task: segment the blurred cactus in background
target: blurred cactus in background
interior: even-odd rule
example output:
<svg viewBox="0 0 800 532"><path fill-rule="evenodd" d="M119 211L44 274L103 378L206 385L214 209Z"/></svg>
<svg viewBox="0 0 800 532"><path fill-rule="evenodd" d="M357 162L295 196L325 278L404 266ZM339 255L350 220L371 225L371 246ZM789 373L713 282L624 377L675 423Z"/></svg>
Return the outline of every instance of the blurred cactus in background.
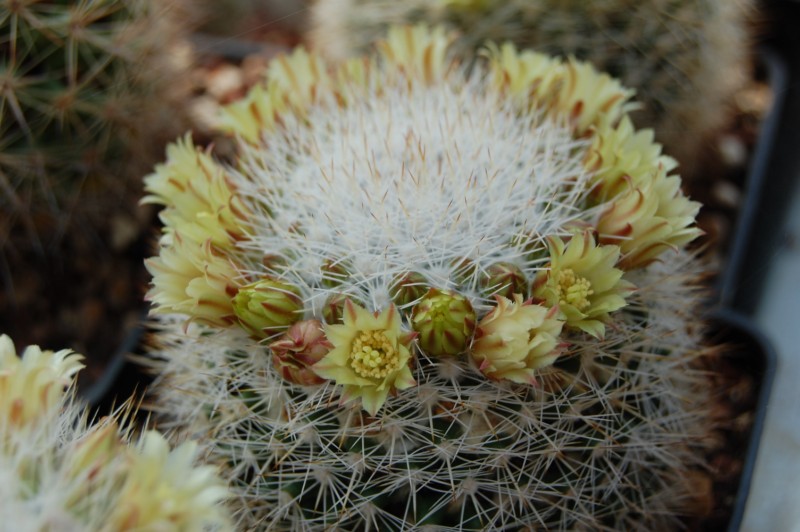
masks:
<svg viewBox="0 0 800 532"><path fill-rule="evenodd" d="M51 216L50 224L66 225L71 216L99 210L106 221L110 210L125 208L125 194L139 191L141 176L163 152L164 140L175 136L177 128L185 128L172 96L184 84L175 54L176 45L183 32L176 2L159 2L151 0L1 0L0 5L0 205L6 217L1 227L6 234L21 218L36 237L46 232L37 216Z"/></svg>
<svg viewBox="0 0 800 532"><path fill-rule="evenodd" d="M443 24L460 32L456 47L462 57L470 58L487 41L510 41L519 47L559 56L574 56L619 79L627 86L635 89L641 108L630 115L638 127L652 127L668 152L680 162L683 174L691 176L697 171L698 160L709 147L708 135L725 126L731 115L732 97L747 78L750 63L748 17L752 10L752 0L430 0L319 0L312 9L311 42L328 58L339 60L363 53L384 36L390 24L421 22Z"/></svg>
<svg viewBox="0 0 800 532"><path fill-rule="evenodd" d="M674 160L662 154L650 131L631 128L632 91L578 59L562 60L500 43L484 50L486 61L470 69L456 60L462 47L441 28L393 27L374 55L331 66L317 54L300 49L272 61L265 82L225 109L224 121L238 148L237 160L226 165L184 139L171 147L167 161L146 179L147 201L164 205L159 255L147 261L153 280L149 297L159 318L152 353L158 371L154 404L164 428L179 437L197 437L205 454L226 465L234 498L230 507L241 529L280 530L586 530L667 529L677 526L692 504L691 470L703 467L702 440L710 429L707 381L697 363L705 354L700 342L698 276L703 267L684 246L700 234L693 221L700 206L681 193Z"/></svg>
<svg viewBox="0 0 800 532"><path fill-rule="evenodd" d="M163 435L151 430L135 437L124 419L131 409L123 407L115 418L106 418L93 425L89 425L85 408L75 399L74 376L82 367L80 356L68 350L53 352L30 346L19 357L8 335L0 337L0 519L4 530L32 531L37 530L100 531L167 530L198 531L216 527L221 530L229 530L230 519L221 503L228 493L213 467L194 465L197 447L194 443L186 442L171 450Z"/></svg>
<svg viewBox="0 0 800 532"><path fill-rule="evenodd" d="M299 31L306 29L308 6L312 0L191 0L200 12L201 30L212 34L234 35L238 38L246 40L256 37L260 34L268 33L277 29Z"/></svg>

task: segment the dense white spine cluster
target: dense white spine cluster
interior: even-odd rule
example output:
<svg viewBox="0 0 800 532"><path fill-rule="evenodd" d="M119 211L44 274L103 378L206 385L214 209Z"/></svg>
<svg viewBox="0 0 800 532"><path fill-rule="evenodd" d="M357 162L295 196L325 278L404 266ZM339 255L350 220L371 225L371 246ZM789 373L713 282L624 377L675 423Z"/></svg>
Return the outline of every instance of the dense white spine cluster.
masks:
<svg viewBox="0 0 800 532"><path fill-rule="evenodd" d="M699 461L694 450L704 430L704 380L695 363L702 354L695 314L697 262L682 247L699 234L693 220L699 206L680 193L674 163L646 133L633 130L628 118L630 91L583 63L558 60L506 46L489 48L486 65L470 71L446 57L450 41L441 30L394 28L377 56L330 68L318 56L301 50L273 62L266 82L226 110L225 119L239 149L237 161L226 166L185 141L170 149L168 161L147 178L148 200L165 205L160 255L148 261L154 278L150 296L161 319L153 351L158 377L155 406L170 433L200 440L205 455L226 466L235 498L231 506L241 528L279 530L367 530L666 529L677 524L691 493L682 476Z"/></svg>
<svg viewBox="0 0 800 532"><path fill-rule="evenodd" d="M252 215L245 221L250 237L241 247L253 252L255 273L262 274L260 259L266 249L281 255L289 265L272 272L301 288L310 307L318 310L330 294L345 293L378 309L388 305L393 280L410 271L422 274L431 286L455 288L454 277L460 261L467 258L475 266L461 283L480 308L487 308L478 291L479 282L493 262L517 263L528 276L543 268L546 257L531 260L523 246L530 246L530 235L567 234L567 226L593 217L585 208L589 175L582 162L588 148L587 140L573 139L567 126L541 115L520 116L513 103L498 93L487 92L484 84L477 80L456 87L381 87L382 98L368 93L338 114L321 108L308 110L316 118L309 122L289 116L266 151L260 146L243 146L242 167L231 178ZM327 286L323 263L330 260L342 265L349 275Z"/></svg>

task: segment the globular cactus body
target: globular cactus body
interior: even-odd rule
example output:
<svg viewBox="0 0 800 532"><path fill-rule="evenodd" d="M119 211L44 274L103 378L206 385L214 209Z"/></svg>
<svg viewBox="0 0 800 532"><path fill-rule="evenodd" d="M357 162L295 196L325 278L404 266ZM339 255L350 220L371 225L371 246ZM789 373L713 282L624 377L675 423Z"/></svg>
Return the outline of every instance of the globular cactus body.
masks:
<svg viewBox="0 0 800 532"><path fill-rule="evenodd" d="M699 234L692 222L699 206L672 187L674 164L647 135L629 131L629 90L579 61L564 62L507 45L494 48L485 66L470 71L448 58L450 41L440 29L402 27L391 31L378 56L329 67L319 56L299 50L272 63L267 82L225 111L240 151L236 165L217 163L186 141L147 180L149 199L165 205L161 254L148 262L154 278L150 296L161 319L154 352L161 370L155 405L169 429L198 437L209 456L226 465L237 500L231 505L242 529L299 530L375 530L664 529L675 525L692 494L682 476L701 461L695 448L706 427L704 378L692 365L702 354L694 321L696 261L682 247ZM237 313L237 293L260 281L293 286L303 305L289 331L271 330L219 318ZM610 218L628 221L626 234L596 229ZM205 238L197 228L215 218L225 229ZM193 176L193 188L166 186L174 175ZM337 283L328 283L331 263L337 264ZM625 210L632 195L647 200ZM605 149L618 155L597 163Z"/></svg>
<svg viewBox="0 0 800 532"><path fill-rule="evenodd" d="M318 0L312 11L311 41L321 52L334 59L342 59L363 53L383 37L388 25L419 22L443 24L460 32L458 43L459 53L468 58L487 41L512 41L519 47L556 55L577 57L618 78L627 86L635 89L642 108L631 116L639 127L652 127L669 153L681 162L684 175L696 172L699 159L708 147L708 136L726 124L735 91L742 86L749 65L748 48L748 24L752 6L750 0L498 0L414 0L399 2L391 0Z"/></svg>
<svg viewBox="0 0 800 532"><path fill-rule="evenodd" d="M19 357L10 338L0 334L0 517L3 529L24 531L43 530L73 531L88 530L103 532L143 530L176 530L189 532L218 527L223 530L230 526L229 516L220 502L227 496L227 491L211 466L194 466L197 446L186 441L173 450L159 432L147 431L137 438L125 419L131 408L124 407L114 416L89 425L87 409L75 397L74 376L82 367L81 356L67 350L52 352L29 346Z"/></svg>

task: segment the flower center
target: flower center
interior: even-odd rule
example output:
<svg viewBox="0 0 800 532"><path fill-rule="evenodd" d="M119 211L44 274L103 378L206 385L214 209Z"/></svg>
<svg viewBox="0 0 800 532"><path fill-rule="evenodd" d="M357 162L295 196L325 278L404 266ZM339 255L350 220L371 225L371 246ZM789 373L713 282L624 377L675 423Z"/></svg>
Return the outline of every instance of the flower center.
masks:
<svg viewBox="0 0 800 532"><path fill-rule="evenodd" d="M353 342L350 357L350 366L360 377L380 379L384 378L391 372L396 370L399 365L398 354L390 341L382 331L361 331Z"/></svg>
<svg viewBox="0 0 800 532"><path fill-rule="evenodd" d="M559 272L557 278L557 285L558 299L560 304L564 305L568 304L580 311L582 311L591 305L588 297L595 293L591 288L591 284L586 278L576 275L572 269L567 268Z"/></svg>

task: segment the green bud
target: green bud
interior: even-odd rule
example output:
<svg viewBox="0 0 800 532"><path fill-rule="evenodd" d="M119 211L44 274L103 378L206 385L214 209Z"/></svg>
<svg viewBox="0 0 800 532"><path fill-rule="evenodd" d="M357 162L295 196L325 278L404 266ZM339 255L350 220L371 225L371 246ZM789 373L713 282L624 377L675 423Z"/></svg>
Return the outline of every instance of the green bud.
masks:
<svg viewBox="0 0 800 532"><path fill-rule="evenodd" d="M419 334L419 346L427 353L434 356L452 356L464 352L467 348L474 331L476 322L476 315L471 304L468 299L454 292L435 289L430 289L414 309L412 320L413 329Z"/></svg>
<svg viewBox="0 0 800 532"><path fill-rule="evenodd" d="M328 297L324 304L322 311L323 318L326 324L337 324L341 322L344 312L345 301L349 298L343 294L335 294Z"/></svg>
<svg viewBox="0 0 800 532"><path fill-rule="evenodd" d="M458 259L454 259L451 263L451 277L456 284L456 285L467 288L471 287L472 280L474 277L477 267L471 259L464 257Z"/></svg>
<svg viewBox="0 0 800 532"><path fill-rule="evenodd" d="M349 273L341 262L335 261L327 258L320 267L322 278L321 285L331 288L341 285L349 276Z"/></svg>
<svg viewBox="0 0 800 532"><path fill-rule="evenodd" d="M290 284L272 279L263 279L240 288L233 300L233 308L239 323L253 338L260 339L285 329L302 317L303 303L299 290Z"/></svg>
<svg viewBox="0 0 800 532"><path fill-rule="evenodd" d="M508 299L513 299L513 294L521 294L524 299L527 295L527 280L521 269L515 265L507 262L499 262L491 265L487 268L485 276L481 277L480 285L483 291L488 295L497 295L502 296Z"/></svg>
<svg viewBox="0 0 800 532"><path fill-rule="evenodd" d="M405 307L413 304L420 300L429 289L426 278L417 272L408 272L395 278L390 290L393 301L399 307Z"/></svg>

